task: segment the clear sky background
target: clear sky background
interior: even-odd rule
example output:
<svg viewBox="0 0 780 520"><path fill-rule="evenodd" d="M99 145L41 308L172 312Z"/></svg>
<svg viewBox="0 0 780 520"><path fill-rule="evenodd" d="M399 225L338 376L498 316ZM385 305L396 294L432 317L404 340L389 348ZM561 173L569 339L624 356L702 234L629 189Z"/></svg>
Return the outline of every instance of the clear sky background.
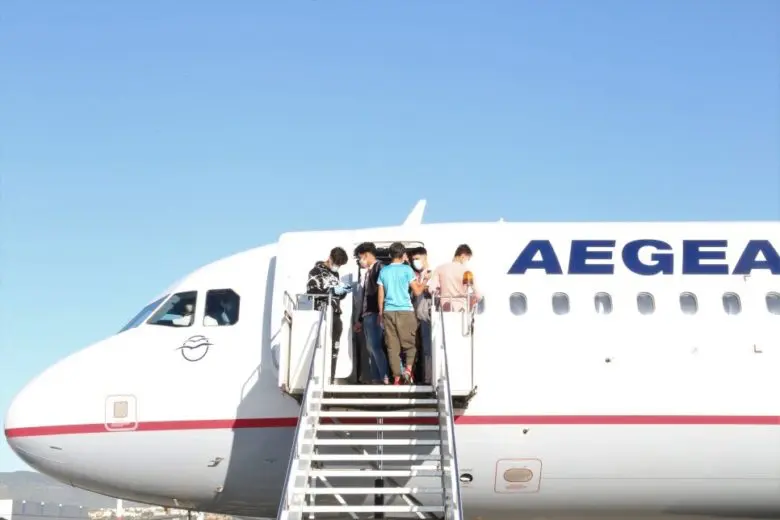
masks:
<svg viewBox="0 0 780 520"><path fill-rule="evenodd" d="M154 1L5 0L0 15L0 153L1 197L0 412L26 381L59 359L117 330L157 293L194 268L228 254L270 242L286 230L399 224L419 198L429 199L426 221L487 220L780 219L780 0L416 0ZM0 472L25 466L0 442ZM363 179L385 182L367 198Z"/></svg>

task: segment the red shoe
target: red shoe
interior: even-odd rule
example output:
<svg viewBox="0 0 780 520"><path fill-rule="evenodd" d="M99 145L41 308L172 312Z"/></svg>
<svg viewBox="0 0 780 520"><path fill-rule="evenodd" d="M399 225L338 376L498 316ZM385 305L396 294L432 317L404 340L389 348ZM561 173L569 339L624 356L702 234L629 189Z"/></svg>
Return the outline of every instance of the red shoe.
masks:
<svg viewBox="0 0 780 520"><path fill-rule="evenodd" d="M401 378L399 376L395 376L394 379L393 385L401 385Z"/></svg>

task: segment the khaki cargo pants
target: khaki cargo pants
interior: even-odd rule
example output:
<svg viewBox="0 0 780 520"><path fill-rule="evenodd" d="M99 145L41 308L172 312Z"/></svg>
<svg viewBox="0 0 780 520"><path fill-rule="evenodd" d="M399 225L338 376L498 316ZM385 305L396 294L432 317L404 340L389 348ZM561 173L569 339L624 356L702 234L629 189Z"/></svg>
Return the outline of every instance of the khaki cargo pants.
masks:
<svg viewBox="0 0 780 520"><path fill-rule="evenodd" d="M406 360L406 366L413 366L416 354L416 337L418 326L418 321L414 311L384 311L383 317L385 336L385 341L388 351L388 360L393 377L401 377L401 351L405 352Z"/></svg>

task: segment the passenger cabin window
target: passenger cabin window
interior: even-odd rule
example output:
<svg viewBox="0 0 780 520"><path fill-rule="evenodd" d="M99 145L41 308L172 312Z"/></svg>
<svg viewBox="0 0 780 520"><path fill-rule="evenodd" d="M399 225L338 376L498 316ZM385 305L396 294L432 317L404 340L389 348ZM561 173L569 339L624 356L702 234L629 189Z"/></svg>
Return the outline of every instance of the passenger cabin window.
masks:
<svg viewBox="0 0 780 520"><path fill-rule="evenodd" d="M137 327L147 319L151 314L168 296L168 294L152 302L147 305L135 316L119 331L120 333L133 328Z"/></svg>
<svg viewBox="0 0 780 520"><path fill-rule="evenodd" d="M605 292L598 292L594 297L594 303L595 309L598 314L611 314L613 310L613 305L611 296Z"/></svg>
<svg viewBox="0 0 780 520"><path fill-rule="evenodd" d="M722 299L724 310L726 314L733 315L738 315L741 311L741 301L738 295L732 292L728 292L723 295Z"/></svg>
<svg viewBox="0 0 780 520"><path fill-rule="evenodd" d="M514 293L510 295L509 300L510 311L517 316L523 315L528 311L528 306L527 297L522 293Z"/></svg>
<svg viewBox="0 0 780 520"><path fill-rule="evenodd" d="M697 313L698 309L698 304L696 296L692 293L688 292L685 292L680 295L680 307L683 314L689 315L693 315Z"/></svg>
<svg viewBox="0 0 780 520"><path fill-rule="evenodd" d="M149 319L147 323L151 325L159 325L177 327L189 327L193 322L197 299L197 291L189 291L175 294L168 299Z"/></svg>
<svg viewBox="0 0 780 520"><path fill-rule="evenodd" d="M780 315L780 293L776 292L769 292L766 296L766 302L767 310L772 314L776 315Z"/></svg>
<svg viewBox="0 0 780 520"><path fill-rule="evenodd" d="M552 302L553 310L556 315L563 315L567 314L570 310L570 303L569 298L567 294L558 292L554 294L552 298Z"/></svg>
<svg viewBox="0 0 780 520"><path fill-rule="evenodd" d="M637 295L637 305L639 313L643 315L649 315L654 313L655 309L655 304L653 295L646 292L642 292Z"/></svg>
<svg viewBox="0 0 780 520"><path fill-rule="evenodd" d="M214 290L209 290L206 294L206 304L203 322L203 326L228 326L236 324L239 317L240 297L236 292L231 289L218 289Z"/></svg>

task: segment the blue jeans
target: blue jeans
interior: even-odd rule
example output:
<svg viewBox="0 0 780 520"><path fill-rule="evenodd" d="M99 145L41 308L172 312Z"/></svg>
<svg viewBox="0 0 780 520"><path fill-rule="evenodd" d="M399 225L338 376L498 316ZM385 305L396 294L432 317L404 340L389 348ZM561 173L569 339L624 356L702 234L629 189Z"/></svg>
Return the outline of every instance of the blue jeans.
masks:
<svg viewBox="0 0 780 520"><path fill-rule="evenodd" d="M365 338L366 348L369 358L369 366L373 382L380 382L388 377L388 365L385 353L383 347L383 332L378 322L378 314L370 314L363 317L362 327Z"/></svg>

